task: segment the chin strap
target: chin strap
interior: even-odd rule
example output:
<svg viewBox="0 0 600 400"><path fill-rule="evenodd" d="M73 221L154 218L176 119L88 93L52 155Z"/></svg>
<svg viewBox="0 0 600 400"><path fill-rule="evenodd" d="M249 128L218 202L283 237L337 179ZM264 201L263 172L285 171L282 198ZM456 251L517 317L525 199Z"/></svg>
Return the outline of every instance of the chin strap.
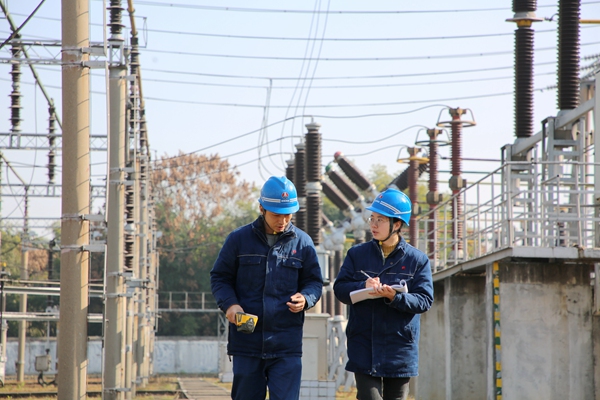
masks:
<svg viewBox="0 0 600 400"><path fill-rule="evenodd" d="M265 215L267 213L265 212L264 211L262 215L265 226L267 228L273 232L272 234L275 235L279 233L274 230L273 230L271 226L267 223Z"/></svg>
<svg viewBox="0 0 600 400"><path fill-rule="evenodd" d="M398 231L393 231L393 227L394 223L390 218L389 225L389 233L387 237L383 240L380 240L379 243L380 246L384 244L382 243L386 241L395 233L399 235L397 236L400 236L400 231L402 227L402 221Z"/></svg>

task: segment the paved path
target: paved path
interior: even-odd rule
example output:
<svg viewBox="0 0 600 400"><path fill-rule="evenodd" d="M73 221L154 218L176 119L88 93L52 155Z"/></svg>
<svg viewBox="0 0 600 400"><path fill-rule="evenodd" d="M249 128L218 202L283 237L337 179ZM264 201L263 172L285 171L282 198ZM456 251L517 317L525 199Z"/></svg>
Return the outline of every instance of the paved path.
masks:
<svg viewBox="0 0 600 400"><path fill-rule="evenodd" d="M217 385L211 383L199 377L191 378L183 377L179 377L178 380L180 387L187 399L194 400L223 400L231 398L229 391Z"/></svg>

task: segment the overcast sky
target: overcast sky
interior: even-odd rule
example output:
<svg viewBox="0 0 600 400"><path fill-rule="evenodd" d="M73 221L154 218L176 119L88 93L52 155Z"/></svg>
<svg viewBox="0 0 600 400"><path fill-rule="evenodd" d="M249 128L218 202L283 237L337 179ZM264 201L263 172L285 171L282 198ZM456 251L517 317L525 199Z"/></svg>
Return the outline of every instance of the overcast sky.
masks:
<svg viewBox="0 0 600 400"><path fill-rule="evenodd" d="M475 162L470 159L500 159L502 145L514 142L514 23L505 20L513 17L511 1L453 1L402 2L394 1L254 1L134 0L136 28L140 29L143 88L152 156L175 155L180 151L221 155L240 171L242 179L261 185L269 175L284 175L285 161L291 158L310 120L321 123L323 168L332 161L336 150L344 153L367 175L374 164L382 164L395 175L407 167L396 160L407 156L406 148L425 138L424 129L434 127L438 121L449 121L448 107L470 109L465 119L475 120L476 126L463 130L464 176L472 182L481 176L470 172L493 170L500 162ZM535 24L535 70L534 127L539 132L543 118L556 114L557 1L538 1L537 16L545 20ZM23 132L44 133L47 128L47 103L27 66L22 65ZM23 40L61 40L60 0L45 0L33 18L21 30ZM35 65L46 91L55 99L61 119L61 66L47 60L60 59L60 48L35 46L28 49L30 58L46 60L45 65ZM46 183L47 154L43 151L4 151L23 179L32 183ZM92 134L106 134L106 104L104 71L92 70ZM9 46L1 48L0 99L0 132L9 132L10 79ZM600 55L600 25L581 25L581 68L591 65ZM42 0L4 0L16 24L21 25ZM90 1L91 41L102 42L103 1ZM59 200L32 200L31 216L60 216ZM106 169L105 153L93 154L92 183L100 185ZM581 19L600 19L600 1L583 1ZM23 204L2 198L2 217L23 215ZM0 37L7 38L11 32L6 19L0 19ZM130 21L125 9L123 20L128 41ZM450 169L450 160L443 159L438 167L444 172ZM19 180L3 169L3 182ZM441 150L443 158L451 155L449 146ZM582 68L582 76L593 71Z"/></svg>

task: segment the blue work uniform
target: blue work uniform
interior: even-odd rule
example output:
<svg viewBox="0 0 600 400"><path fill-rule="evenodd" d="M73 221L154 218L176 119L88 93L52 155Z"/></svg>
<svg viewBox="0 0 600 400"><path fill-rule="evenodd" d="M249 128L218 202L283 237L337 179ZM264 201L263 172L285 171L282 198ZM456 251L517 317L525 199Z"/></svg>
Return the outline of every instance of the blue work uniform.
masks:
<svg viewBox="0 0 600 400"><path fill-rule="evenodd" d="M277 388L282 388L282 399L298 398L294 391L299 392L300 381L304 312L292 313L286 304L295 293L301 293L306 299L306 309L313 307L321 297L323 282L314 242L306 233L291 224L278 236L274 245L270 246L264 231L264 220L262 215L252 223L241 227L229 234L211 271L211 288L220 309L224 312L232 305L239 304L245 312L259 316L253 334L238 332L235 325L230 324L227 351L234 359L234 387L232 393L234 399L257 399L256 386L263 386L255 378L261 376L265 383L265 390L268 381L270 399L278 399ZM294 373L269 373L271 366L279 372L285 369L298 370ZM259 375L247 375L241 373L253 370Z"/></svg>
<svg viewBox="0 0 600 400"><path fill-rule="evenodd" d="M400 236L400 241L391 253L385 258L377 239L350 248L334 284L334 293L340 301L350 306L348 324L346 329L348 356L346 370L376 377L406 378L418 375L418 362L419 358L418 345L420 329L420 314L429 310L434 300L432 274L429 260L424 253L412 247ZM366 277L361 270L373 277L379 277L381 283L389 285L399 284L402 279L407 283L408 293L397 293L392 301L385 298L370 299L352 304L350 297L350 291L365 288Z"/></svg>

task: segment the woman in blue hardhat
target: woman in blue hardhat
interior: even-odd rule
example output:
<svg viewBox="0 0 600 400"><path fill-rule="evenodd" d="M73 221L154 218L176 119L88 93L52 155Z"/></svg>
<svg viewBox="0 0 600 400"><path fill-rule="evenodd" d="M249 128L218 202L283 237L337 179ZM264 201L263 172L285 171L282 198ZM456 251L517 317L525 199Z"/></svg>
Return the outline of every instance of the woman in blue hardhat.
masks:
<svg viewBox="0 0 600 400"><path fill-rule="evenodd" d="M420 314L429 310L433 302L433 287L430 263L426 255L406 242L401 235L403 225L409 226L412 207L409 197L397 189L388 189L378 195L367 209L372 212L369 221L374 240L351 247L348 251L334 285L334 293L338 299L349 306L348 324L346 328L348 359L345 369L354 373L357 387L357 398L363 400L399 399L406 400L408 396L410 377L418 376L418 346L420 327ZM350 292L369 287L371 298L353 303Z"/></svg>
<svg viewBox="0 0 600 400"><path fill-rule="evenodd" d="M238 228L229 234L211 271L211 288L218 305L230 322L227 351L233 361L233 383L231 397L235 400L265 400L268 391L270 400L294 400L299 398L301 379L302 334L304 319L304 311L314 306L321 297L323 283L315 246L310 236L290 223L292 214L298 211L299 207L296 188L291 181L284 177L270 177L262 187L259 200L260 216L252 223ZM253 314L258 317L254 331L247 333L235 326L237 313Z"/></svg>

